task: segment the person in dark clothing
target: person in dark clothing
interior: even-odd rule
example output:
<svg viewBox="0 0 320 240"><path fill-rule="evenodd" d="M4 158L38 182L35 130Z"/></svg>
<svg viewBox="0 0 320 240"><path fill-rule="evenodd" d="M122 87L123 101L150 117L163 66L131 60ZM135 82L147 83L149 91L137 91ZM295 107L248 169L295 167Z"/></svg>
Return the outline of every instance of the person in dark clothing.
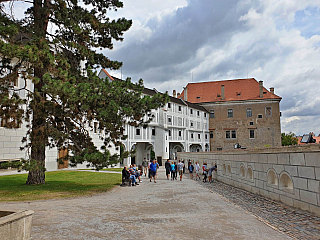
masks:
<svg viewBox="0 0 320 240"><path fill-rule="evenodd" d="M184 161L182 161L183 165L183 175L185 172L185 166Z"/></svg>
<svg viewBox="0 0 320 240"><path fill-rule="evenodd" d="M177 168L178 170L176 162L174 162L175 168L175 170L174 175L176 181L177 179Z"/></svg>
<svg viewBox="0 0 320 240"><path fill-rule="evenodd" d="M168 181L169 179L170 171L171 167L170 164L171 166L169 158L165 163L166 174Z"/></svg>
<svg viewBox="0 0 320 240"><path fill-rule="evenodd" d="M122 178L129 179L130 175L129 170L128 172L126 165L122 171Z"/></svg>

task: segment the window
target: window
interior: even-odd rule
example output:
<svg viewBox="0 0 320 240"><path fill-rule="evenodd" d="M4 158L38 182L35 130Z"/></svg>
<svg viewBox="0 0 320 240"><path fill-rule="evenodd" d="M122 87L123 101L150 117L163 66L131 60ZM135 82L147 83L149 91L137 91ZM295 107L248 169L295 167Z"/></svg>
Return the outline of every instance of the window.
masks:
<svg viewBox="0 0 320 240"><path fill-rule="evenodd" d="M230 131L226 131L226 138L229 139L230 139Z"/></svg>
<svg viewBox="0 0 320 240"><path fill-rule="evenodd" d="M171 117L168 117L168 123L171 123L172 121Z"/></svg>
<svg viewBox="0 0 320 240"><path fill-rule="evenodd" d="M208 117L207 116L206 112L205 114L204 112L204 118Z"/></svg>
<svg viewBox="0 0 320 240"><path fill-rule="evenodd" d="M171 137L171 130L169 130L169 137Z"/></svg>
<svg viewBox="0 0 320 240"><path fill-rule="evenodd" d="M152 136L155 136L156 134L155 128L152 128Z"/></svg>
<svg viewBox="0 0 320 240"><path fill-rule="evenodd" d="M191 139L193 139L193 133L191 133Z"/></svg>
<svg viewBox="0 0 320 240"><path fill-rule="evenodd" d="M265 115L268 116L272 116L272 111L271 107L266 107L265 110Z"/></svg>
<svg viewBox="0 0 320 240"><path fill-rule="evenodd" d="M190 109L190 114L193 115L193 109Z"/></svg>
<svg viewBox="0 0 320 240"><path fill-rule="evenodd" d="M250 129L249 132L249 137L250 139L254 139L255 137L255 131L252 129Z"/></svg>
<svg viewBox="0 0 320 240"><path fill-rule="evenodd" d="M221 147L217 147L217 151L222 151L222 148Z"/></svg>
<svg viewBox="0 0 320 240"><path fill-rule="evenodd" d="M180 130L178 133L179 138L180 137L182 136L182 132Z"/></svg>
<svg viewBox="0 0 320 240"><path fill-rule="evenodd" d="M228 118L232 118L233 116L233 109L228 109Z"/></svg>
<svg viewBox="0 0 320 240"><path fill-rule="evenodd" d="M167 151L167 146L166 148L166 153Z"/></svg>
<svg viewBox="0 0 320 240"><path fill-rule="evenodd" d="M210 113L209 117L211 118L214 118L215 116L215 114L214 109L212 109L211 108Z"/></svg>
<svg viewBox="0 0 320 240"><path fill-rule="evenodd" d="M140 135L140 129L136 129L136 135Z"/></svg>
<svg viewBox="0 0 320 240"><path fill-rule="evenodd" d="M213 131L210 131L210 138L213 138Z"/></svg>
<svg viewBox="0 0 320 240"><path fill-rule="evenodd" d="M190 127L193 127L193 121L190 121Z"/></svg>
<svg viewBox="0 0 320 240"><path fill-rule="evenodd" d="M94 122L94 133L97 133L98 123L96 122Z"/></svg>
<svg viewBox="0 0 320 240"><path fill-rule="evenodd" d="M252 109L251 108L247 108L247 118L252 117Z"/></svg>
<svg viewBox="0 0 320 240"><path fill-rule="evenodd" d="M229 139L231 138L234 139L236 138L236 130L231 130L233 131L226 131L226 138Z"/></svg>
<svg viewBox="0 0 320 240"><path fill-rule="evenodd" d="M264 115L260 114L259 113L258 118L262 118L263 116Z"/></svg>
<svg viewBox="0 0 320 240"><path fill-rule="evenodd" d="M7 122L7 118L3 117L5 118L0 118L0 127L4 127L5 126Z"/></svg>
<svg viewBox="0 0 320 240"><path fill-rule="evenodd" d="M249 124L251 125L254 125L254 122L252 121L251 120Z"/></svg>
<svg viewBox="0 0 320 240"><path fill-rule="evenodd" d="M233 130L231 132L231 138L235 139L236 137L236 132L237 131Z"/></svg>
<svg viewBox="0 0 320 240"><path fill-rule="evenodd" d="M199 117L200 116L200 112L198 110L197 112L197 116Z"/></svg>
<svg viewBox="0 0 320 240"><path fill-rule="evenodd" d="M178 106L178 111L181 112L181 106Z"/></svg>
<svg viewBox="0 0 320 240"><path fill-rule="evenodd" d="M208 139L208 135L206 133L205 135L205 139L207 140Z"/></svg>
<svg viewBox="0 0 320 240"><path fill-rule="evenodd" d="M201 134L198 134L198 138L200 141L201 137Z"/></svg>
<svg viewBox="0 0 320 240"><path fill-rule="evenodd" d="M171 108L171 103L168 103L168 108Z"/></svg>

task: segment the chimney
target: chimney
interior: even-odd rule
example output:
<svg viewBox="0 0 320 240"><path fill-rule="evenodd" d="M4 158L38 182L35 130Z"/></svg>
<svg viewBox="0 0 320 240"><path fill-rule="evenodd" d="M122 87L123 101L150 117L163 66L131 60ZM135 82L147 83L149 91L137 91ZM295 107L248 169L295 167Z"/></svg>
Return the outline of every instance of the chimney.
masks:
<svg viewBox="0 0 320 240"><path fill-rule="evenodd" d="M177 98L181 97L180 96L180 93L177 93Z"/></svg>
<svg viewBox="0 0 320 240"><path fill-rule="evenodd" d="M225 86L223 85L221 85L221 99L224 100L225 100Z"/></svg>
<svg viewBox="0 0 320 240"><path fill-rule="evenodd" d="M176 90L173 90L173 97L177 98L176 97Z"/></svg>
<svg viewBox="0 0 320 240"><path fill-rule="evenodd" d="M270 90L271 93L274 94L274 87L271 87Z"/></svg>
<svg viewBox="0 0 320 240"><path fill-rule="evenodd" d="M187 87L184 87L184 99L182 100L187 101L188 97L187 99Z"/></svg>
<svg viewBox="0 0 320 240"><path fill-rule="evenodd" d="M263 98L263 81L259 81L259 97L262 98Z"/></svg>

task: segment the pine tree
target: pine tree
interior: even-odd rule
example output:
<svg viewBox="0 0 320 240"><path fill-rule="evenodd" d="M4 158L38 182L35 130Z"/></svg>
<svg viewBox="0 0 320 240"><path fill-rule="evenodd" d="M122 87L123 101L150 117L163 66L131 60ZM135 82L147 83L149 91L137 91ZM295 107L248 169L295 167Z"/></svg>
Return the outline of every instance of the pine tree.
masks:
<svg viewBox="0 0 320 240"><path fill-rule="evenodd" d="M100 68L118 69L122 66L121 62L110 60L96 49L113 49L113 40L122 41L124 32L130 28L132 21L124 18L116 20L110 20L107 15L107 11L116 10L123 7L123 3L118 0L34 0L26 11L23 19L15 19L10 12L6 11L2 2L0 8L0 117L6 120L6 128L14 128L21 124L23 120L29 122L27 135L23 140L23 149L29 148L31 152L31 158L24 162L24 168L29 171L27 184L40 184L45 183L45 151L47 147L68 148L71 152L70 162L72 166L86 161L96 169L100 169L119 160L116 156L111 156L106 147L112 142L119 146L124 138L124 124L139 125L148 123L151 117L150 111L163 105L167 100L167 95L142 96L143 86L142 80L135 84L129 79L125 81L109 81L97 77L96 70ZM93 122L98 122L98 128L101 132L100 136L104 143L103 149L96 149L88 132L88 126L93 127ZM12 83L17 81L18 77L24 79L26 84L28 80L33 82L34 90L29 91L26 85L20 89L14 88ZM28 91L27 100L19 97L19 90ZM85 63L83 68L80 63Z"/></svg>

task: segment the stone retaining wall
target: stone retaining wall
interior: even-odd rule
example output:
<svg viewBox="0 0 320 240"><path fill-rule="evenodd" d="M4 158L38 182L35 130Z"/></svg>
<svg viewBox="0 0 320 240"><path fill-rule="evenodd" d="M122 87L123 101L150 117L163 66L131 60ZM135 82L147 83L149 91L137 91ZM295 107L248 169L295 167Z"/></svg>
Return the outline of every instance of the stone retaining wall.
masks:
<svg viewBox="0 0 320 240"><path fill-rule="evenodd" d="M190 159L193 163L197 161L202 165L206 161L209 167L217 163L218 167L217 175L214 175L216 179L223 182L282 202L288 205L312 212L320 217L320 145L297 146L276 148L244 150L236 149L236 150L216 152L186 152L178 153L178 159L187 161Z"/></svg>
<svg viewBox="0 0 320 240"><path fill-rule="evenodd" d="M16 212L12 211L1 211L0 209L0 239L21 240L29 240L31 236L31 230L32 216L34 212L30 210L20 211Z"/></svg>

